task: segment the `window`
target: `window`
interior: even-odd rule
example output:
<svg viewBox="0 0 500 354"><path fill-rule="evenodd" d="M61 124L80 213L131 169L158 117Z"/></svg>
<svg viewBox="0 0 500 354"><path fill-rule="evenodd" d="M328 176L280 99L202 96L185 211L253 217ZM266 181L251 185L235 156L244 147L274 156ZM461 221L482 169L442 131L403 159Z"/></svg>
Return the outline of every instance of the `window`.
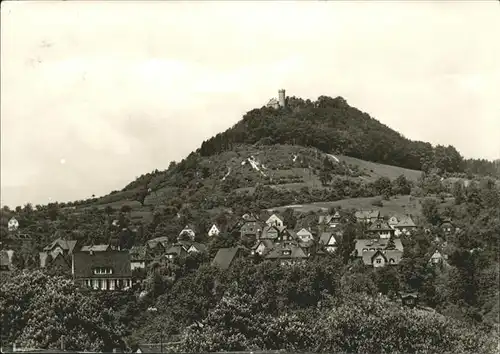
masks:
<svg viewBox="0 0 500 354"><path fill-rule="evenodd" d="M376 263L379 264L381 263L381 259L379 257L377 260L376 258Z"/></svg>
<svg viewBox="0 0 500 354"><path fill-rule="evenodd" d="M285 250L281 253L284 255L291 255L291 251L289 250Z"/></svg>
<svg viewBox="0 0 500 354"><path fill-rule="evenodd" d="M395 261L392 257L389 261L390 264L395 264Z"/></svg>
<svg viewBox="0 0 500 354"><path fill-rule="evenodd" d="M111 274L113 273L112 268L106 267L96 267L98 268L94 268L94 274Z"/></svg>
<svg viewBox="0 0 500 354"><path fill-rule="evenodd" d="M364 249L361 251L366 252L369 250L367 248L362 248Z"/></svg>

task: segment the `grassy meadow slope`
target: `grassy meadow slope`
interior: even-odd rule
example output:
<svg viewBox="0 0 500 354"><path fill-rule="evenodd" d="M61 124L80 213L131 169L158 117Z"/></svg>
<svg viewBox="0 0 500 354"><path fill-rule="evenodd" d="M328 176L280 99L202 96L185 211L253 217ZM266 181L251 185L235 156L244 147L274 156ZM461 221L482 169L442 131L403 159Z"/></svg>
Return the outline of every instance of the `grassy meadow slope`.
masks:
<svg viewBox="0 0 500 354"><path fill-rule="evenodd" d="M342 155L333 155L325 154L316 149L290 145L238 145L231 150L212 156L200 157L197 163L198 179L197 188L206 190L207 194L221 190L228 191L245 191L254 192L256 185L260 184L283 190L299 190L305 187L319 189L326 188L322 184L318 175L325 159L329 159L336 167L335 173L340 177L363 183L373 182L380 177L386 177L392 180L403 174L411 181L416 182L421 175L420 171L370 162ZM76 208L72 212L77 213L83 209L87 209L95 206L102 210L108 207L119 209L125 205L131 206L131 218L137 221L142 220L147 222L151 220L153 211L167 200L178 197L182 193L183 187L176 185L175 174L176 166L171 169L161 172L149 178L145 178L139 183L97 199L93 203ZM146 189L143 205L136 198L137 194ZM69 207L68 212L75 207Z"/></svg>

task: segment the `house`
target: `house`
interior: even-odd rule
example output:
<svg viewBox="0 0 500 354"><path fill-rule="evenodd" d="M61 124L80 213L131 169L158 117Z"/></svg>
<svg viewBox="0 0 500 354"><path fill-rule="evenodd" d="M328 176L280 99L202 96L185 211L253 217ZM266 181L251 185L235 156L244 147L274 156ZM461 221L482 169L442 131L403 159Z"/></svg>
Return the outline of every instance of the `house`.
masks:
<svg viewBox="0 0 500 354"><path fill-rule="evenodd" d="M13 217L8 221L7 228L8 226L8 231L12 232L17 231L19 227L19 223L17 219L14 217Z"/></svg>
<svg viewBox="0 0 500 354"><path fill-rule="evenodd" d="M49 259L51 263L55 262L54 265L58 265L64 268L68 267L70 270L71 260L71 254L76 250L77 246L77 240L65 240L61 238L58 238L50 244L45 247L42 252L39 252L40 268L44 268L48 265L46 260ZM58 256L61 255L61 257Z"/></svg>
<svg viewBox="0 0 500 354"><path fill-rule="evenodd" d="M131 260L131 270L138 269L143 269L146 267L150 260L150 258L148 254L148 250L147 246L132 246L129 251Z"/></svg>
<svg viewBox="0 0 500 354"><path fill-rule="evenodd" d="M302 242L308 242L314 239L311 231L310 230L310 229L303 228L296 232L296 234L297 238Z"/></svg>
<svg viewBox="0 0 500 354"><path fill-rule="evenodd" d="M364 264L372 266L376 268L381 267L388 265L395 265L399 264L403 254L403 252L396 249L392 250L385 250L367 251L362 254L362 259Z"/></svg>
<svg viewBox="0 0 500 354"><path fill-rule="evenodd" d="M10 255L8 250L1 250L0 253L0 272L8 272L12 270L13 268L12 263L12 259L13 251L10 251Z"/></svg>
<svg viewBox="0 0 500 354"><path fill-rule="evenodd" d="M168 246L168 237L159 237L147 241L146 245L148 254L153 258L159 257L160 256L164 254Z"/></svg>
<svg viewBox="0 0 500 354"><path fill-rule="evenodd" d="M244 214L240 220L237 225L239 228L240 235L242 239L246 238L250 238L255 239L259 238L262 231L264 227L259 220L255 216L248 214Z"/></svg>
<svg viewBox="0 0 500 354"><path fill-rule="evenodd" d="M203 253L207 251L207 246L204 244L196 242L194 242L190 244L187 250L188 253Z"/></svg>
<svg viewBox="0 0 500 354"><path fill-rule="evenodd" d="M273 226L280 227L280 228L284 226L284 223L282 219L275 214L272 214L267 220L265 223L269 226Z"/></svg>
<svg viewBox="0 0 500 354"><path fill-rule="evenodd" d="M180 243L178 243L173 245L165 251L165 257L170 260L172 260L179 257L183 257L187 256L188 252L184 245Z"/></svg>
<svg viewBox="0 0 500 354"><path fill-rule="evenodd" d="M220 230L217 226L216 224L213 224L209 231L208 230L208 235L209 237L216 236L220 234Z"/></svg>
<svg viewBox="0 0 500 354"><path fill-rule="evenodd" d="M276 226L270 225L266 225L263 229L259 237L259 239L264 239L277 240L280 234L284 229Z"/></svg>
<svg viewBox="0 0 500 354"><path fill-rule="evenodd" d="M184 237L188 237L191 241L194 241L195 237L195 233L193 228L188 225L186 225L183 230L179 233L178 240L180 240Z"/></svg>
<svg viewBox="0 0 500 354"><path fill-rule="evenodd" d="M320 235L319 242L325 249L327 251L332 253L336 251L337 247L337 242L335 238L333 233L329 232L324 232Z"/></svg>
<svg viewBox="0 0 500 354"><path fill-rule="evenodd" d="M52 257L54 257L59 253L66 254L70 254L74 251L77 244L77 240L65 240L61 238L58 238L48 245L42 250L46 252L46 253L50 253Z"/></svg>
<svg viewBox="0 0 500 354"><path fill-rule="evenodd" d="M297 234L292 230L288 229L284 226L282 227L276 227L274 228L278 229L278 236L275 242L281 242L286 241L297 240Z"/></svg>
<svg viewBox="0 0 500 354"><path fill-rule="evenodd" d="M399 220L397 216L394 215L390 217L388 221L389 226L393 227L399 223Z"/></svg>
<svg viewBox="0 0 500 354"><path fill-rule="evenodd" d="M273 248L274 247L274 243L272 240L268 239L259 239L251 249L251 253L252 255L256 254L263 255Z"/></svg>
<svg viewBox="0 0 500 354"><path fill-rule="evenodd" d="M83 252L95 253L96 252L106 252L112 249L110 244L99 244L97 245L86 245L81 247L80 251Z"/></svg>
<svg viewBox="0 0 500 354"><path fill-rule="evenodd" d="M373 236L378 235L380 238L385 239L389 239L389 238L394 236L395 234L395 230L391 227L390 227L388 223L384 221L379 219L372 223L366 232L368 236L369 235Z"/></svg>
<svg viewBox="0 0 500 354"><path fill-rule="evenodd" d="M321 227L335 228L339 227L341 224L341 217L340 213L337 211L332 215L321 215L319 216L318 225L323 226Z"/></svg>
<svg viewBox="0 0 500 354"><path fill-rule="evenodd" d="M132 275L130 254L128 250L121 251L117 250L109 250L101 252L81 252L74 252L72 258L72 272L75 283L80 286L96 290L124 290L132 287Z"/></svg>
<svg viewBox="0 0 500 354"><path fill-rule="evenodd" d="M308 257L302 248L301 249L297 242L291 241L277 243L265 256L265 259L279 261L281 265L285 265L298 264L302 263L306 261Z"/></svg>
<svg viewBox="0 0 500 354"><path fill-rule="evenodd" d="M355 245L355 252L358 257L362 257L365 252L381 250L385 250L387 247L392 248L390 244L391 240L385 239L380 239L357 239ZM394 249L398 250L403 252L403 246L400 239L396 238L392 240L393 242Z"/></svg>
<svg viewBox="0 0 500 354"><path fill-rule="evenodd" d="M225 270L229 268L234 261L236 259L242 256L242 247L232 247L230 248L223 248L219 249L217 253L212 262L212 266L213 265Z"/></svg>
<svg viewBox="0 0 500 354"><path fill-rule="evenodd" d="M395 230L395 234L396 236L405 235L410 235L417 227L413 221L411 217L412 216L406 215L408 216L403 217L396 225L392 226Z"/></svg>
<svg viewBox="0 0 500 354"><path fill-rule="evenodd" d="M403 306L408 306L406 307L414 308L418 303L418 294L416 293L400 293L400 297L402 301Z"/></svg>
<svg viewBox="0 0 500 354"><path fill-rule="evenodd" d="M372 223L380 219L381 219L380 212L381 211L375 210L377 211L370 210L372 211L365 211L361 210L355 212L355 216L357 221L361 223L365 223L367 224Z"/></svg>
<svg viewBox="0 0 500 354"><path fill-rule="evenodd" d="M312 239L306 242L304 242L299 239L298 241L297 239L298 245L303 251L304 251L307 256L310 256L312 251L314 250L315 241Z"/></svg>
<svg viewBox="0 0 500 354"><path fill-rule="evenodd" d="M451 221L450 219L446 219L441 225L440 227L443 233L446 234L451 234L455 232L455 227Z"/></svg>
<svg viewBox="0 0 500 354"><path fill-rule="evenodd" d="M445 264L448 258L447 255L443 254L438 250L435 250L435 251L429 260L429 263L433 265L440 264Z"/></svg>

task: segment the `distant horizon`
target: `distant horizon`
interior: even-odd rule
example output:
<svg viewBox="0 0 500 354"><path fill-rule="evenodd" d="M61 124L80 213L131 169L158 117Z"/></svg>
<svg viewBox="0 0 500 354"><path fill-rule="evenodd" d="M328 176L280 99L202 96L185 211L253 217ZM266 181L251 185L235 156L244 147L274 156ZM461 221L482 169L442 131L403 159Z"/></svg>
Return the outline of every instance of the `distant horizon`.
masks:
<svg viewBox="0 0 500 354"><path fill-rule="evenodd" d="M170 161L179 161L198 148L202 142L236 124L246 112L263 106L283 88L289 96L315 100L320 96L343 97L350 104L411 140L455 147L463 157L493 161L500 159L500 100L500 44L496 37L500 30L500 13L495 2L388 2L157 2L107 1L79 2L38 1L34 2L3 2L1 14L1 204L12 207L29 203L34 205L85 199L119 190L142 174L168 168Z"/></svg>

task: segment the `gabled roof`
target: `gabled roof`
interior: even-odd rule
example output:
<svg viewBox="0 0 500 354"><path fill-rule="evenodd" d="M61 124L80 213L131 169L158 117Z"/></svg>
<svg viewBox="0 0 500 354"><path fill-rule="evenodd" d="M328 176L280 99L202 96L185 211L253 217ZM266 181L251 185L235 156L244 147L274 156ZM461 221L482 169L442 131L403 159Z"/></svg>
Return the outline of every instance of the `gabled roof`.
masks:
<svg viewBox="0 0 500 354"><path fill-rule="evenodd" d="M365 211L363 210L359 210L355 212L355 217L359 219L374 218L379 218L380 216L380 211L378 210Z"/></svg>
<svg viewBox="0 0 500 354"><path fill-rule="evenodd" d="M389 239L356 239L355 249L357 250L359 258L364 254L363 249L365 248L369 250L373 248L374 250L381 249L385 249L389 243ZM393 239L396 250L403 251L403 246L399 238L395 238Z"/></svg>
<svg viewBox="0 0 500 354"><path fill-rule="evenodd" d="M147 246L132 246L129 251L131 258L132 261L142 261L147 259L148 257L147 250Z"/></svg>
<svg viewBox="0 0 500 354"><path fill-rule="evenodd" d="M303 228L301 229L295 233L297 236L304 235L311 235L312 237L312 233L311 230L305 229L307 228Z"/></svg>
<svg viewBox="0 0 500 354"><path fill-rule="evenodd" d="M385 221L380 220L375 222L368 228L368 231L373 232L388 231L392 231L394 230L391 226L390 228L389 224Z"/></svg>
<svg viewBox="0 0 500 354"><path fill-rule="evenodd" d="M270 222L273 219L277 219L283 223L283 218L277 214L275 213L274 213L266 220L266 224Z"/></svg>
<svg viewBox="0 0 500 354"><path fill-rule="evenodd" d="M74 240L66 240L59 238L55 240L50 244L42 249L45 251L49 251L53 249L57 246L62 247L60 248L70 253L72 253L78 241Z"/></svg>
<svg viewBox="0 0 500 354"><path fill-rule="evenodd" d="M166 236L162 236L160 237L154 238L147 241L146 243L149 248L152 249L158 246L159 245L164 248L166 248L168 244L169 240L170 239Z"/></svg>
<svg viewBox="0 0 500 354"><path fill-rule="evenodd" d="M237 247L233 247L231 248L223 248L219 249L217 253L212 262L212 266L213 265L217 266L223 269L227 269L229 268L231 264L237 256L241 248Z"/></svg>
<svg viewBox="0 0 500 354"><path fill-rule="evenodd" d="M341 216L339 212L337 210L333 216L334 220L335 219L341 218Z"/></svg>
<svg viewBox="0 0 500 354"><path fill-rule="evenodd" d="M93 268L100 267L113 268L113 274L99 274L98 277L103 278L118 278L131 277L132 273L131 271L130 256L129 251L121 251L111 250L106 252L98 252L91 254L87 252L77 252L73 253L74 273L75 278L87 278L94 277Z"/></svg>
<svg viewBox="0 0 500 354"><path fill-rule="evenodd" d="M186 255L187 253L186 249L180 244L175 244L166 250L165 253L167 255L175 255L177 256Z"/></svg>
<svg viewBox="0 0 500 354"><path fill-rule="evenodd" d="M274 245L273 241L269 239L258 239L252 248L250 249L255 250L256 250L260 244L263 244L266 249L269 249L273 247Z"/></svg>
<svg viewBox="0 0 500 354"><path fill-rule="evenodd" d="M394 227L399 228L404 228L413 227L417 227L410 216L406 216L402 218Z"/></svg>
<svg viewBox="0 0 500 354"><path fill-rule="evenodd" d="M196 234L193 227L189 225L187 225L180 231L179 236L183 234L185 232L192 234Z"/></svg>
<svg viewBox="0 0 500 354"><path fill-rule="evenodd" d="M320 215L319 218L318 223L321 224L326 224L330 223L333 217L334 216L328 215Z"/></svg>
<svg viewBox="0 0 500 354"><path fill-rule="evenodd" d="M79 250L82 252L91 252L89 251L96 252L105 252L111 249L109 244L101 244L99 245L89 245L81 246L83 247Z"/></svg>
<svg viewBox="0 0 500 354"><path fill-rule="evenodd" d="M389 262L392 258L395 262L395 264L398 264L402 258L403 252L398 250L392 250L382 251L378 250L376 251L370 251L364 252L362 257L364 265L370 265L373 263L373 259L379 255L383 256L386 262Z"/></svg>
<svg viewBox="0 0 500 354"><path fill-rule="evenodd" d="M198 251L199 252L205 252L207 250L207 246L204 244L197 242L192 242L188 249L192 247L196 248Z"/></svg>
<svg viewBox="0 0 500 354"><path fill-rule="evenodd" d="M267 259L303 259L307 258L307 256L301 247L300 248L296 242L282 242L275 245L265 257ZM284 254L287 250L291 254Z"/></svg>
<svg viewBox="0 0 500 354"><path fill-rule="evenodd" d="M273 225L266 225L262 230L260 237L260 239L276 239L279 235L281 231L283 229ZM273 232L276 232L276 236L272 235L275 233Z"/></svg>
<svg viewBox="0 0 500 354"><path fill-rule="evenodd" d="M328 245L330 241L331 238L334 237L333 233L329 232L324 232L320 234L319 243L321 243L325 245Z"/></svg>

